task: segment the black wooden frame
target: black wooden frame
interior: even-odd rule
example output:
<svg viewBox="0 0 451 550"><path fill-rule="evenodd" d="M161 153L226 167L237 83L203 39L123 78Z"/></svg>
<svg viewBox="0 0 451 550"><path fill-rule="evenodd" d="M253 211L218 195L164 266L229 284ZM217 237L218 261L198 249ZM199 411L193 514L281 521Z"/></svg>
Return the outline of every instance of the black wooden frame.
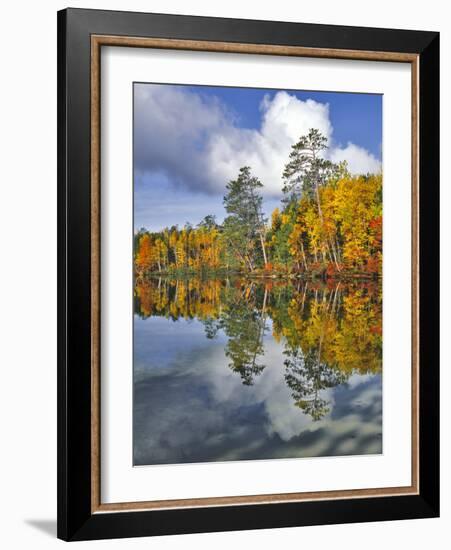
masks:
<svg viewBox="0 0 451 550"><path fill-rule="evenodd" d="M439 515L439 34L434 32L395 30L153 14L76 9L67 9L58 13L58 537L67 540L77 540L265 528L307 525L434 517ZM92 34L199 40L418 54L420 63L419 98L419 197L420 257L419 295L420 319L419 456L420 488L419 495L195 508L101 513L91 513L91 330L90 319L91 305L90 150L90 38Z"/></svg>

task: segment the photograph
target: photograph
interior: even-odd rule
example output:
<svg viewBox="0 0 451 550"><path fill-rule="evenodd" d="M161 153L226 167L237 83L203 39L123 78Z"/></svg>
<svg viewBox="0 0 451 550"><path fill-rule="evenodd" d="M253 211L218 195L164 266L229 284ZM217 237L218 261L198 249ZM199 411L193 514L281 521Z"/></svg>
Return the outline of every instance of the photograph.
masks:
<svg viewBox="0 0 451 550"><path fill-rule="evenodd" d="M192 463L376 455L383 454L383 359L382 354L383 192L382 149L383 95L315 90L270 89L133 82L133 267L133 466Z"/></svg>
<svg viewBox="0 0 451 550"><path fill-rule="evenodd" d="M339 6L304 6L301 14L289 3L266 15L261 5L227 15L206 5L186 15L184 6L172 13L107 9L61 8L57 16L57 124L41 123L46 132L14 166L16 172L57 127L57 450L57 538L71 541L188 535L195 545L219 532L263 530L281 537L283 528L306 527L307 544L317 544L317 526L331 526L331 536L322 543L336 545L333 523L350 534L342 540L361 543L358 524L382 522L386 541L398 540L393 529L408 529L416 549L425 543L404 521L440 516L440 119L440 25L434 18L389 6L360 15ZM19 209L11 208L13 227L36 228ZM41 64L29 64L29 45L23 64L31 81ZM27 248L41 260L29 265L45 266L40 246ZM29 87L18 84L13 93L29 95ZM45 188L32 179L34 193L40 196ZM30 271L14 269L15 278ZM50 309L44 300L39 314Z"/></svg>

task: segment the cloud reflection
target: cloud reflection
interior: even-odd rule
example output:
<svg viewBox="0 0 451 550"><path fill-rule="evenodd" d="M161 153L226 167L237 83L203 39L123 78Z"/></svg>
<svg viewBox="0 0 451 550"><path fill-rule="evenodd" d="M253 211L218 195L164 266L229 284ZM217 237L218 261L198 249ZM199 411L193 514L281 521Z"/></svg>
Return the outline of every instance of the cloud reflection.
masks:
<svg viewBox="0 0 451 550"><path fill-rule="evenodd" d="M265 360L270 367L263 370L252 386L243 385L239 376L230 369L224 351L225 338L221 333L215 340L206 340L202 324L196 320L173 323L160 317L143 320L135 318L135 349L140 350L135 356L134 429L134 465L192 462L240 460L381 453L382 449L382 384L380 375L352 375L346 383L331 389L323 390L322 396L330 402L330 412L316 422L295 405L284 377L284 348L269 335L264 340ZM171 334L170 322L178 334L175 340Z"/></svg>

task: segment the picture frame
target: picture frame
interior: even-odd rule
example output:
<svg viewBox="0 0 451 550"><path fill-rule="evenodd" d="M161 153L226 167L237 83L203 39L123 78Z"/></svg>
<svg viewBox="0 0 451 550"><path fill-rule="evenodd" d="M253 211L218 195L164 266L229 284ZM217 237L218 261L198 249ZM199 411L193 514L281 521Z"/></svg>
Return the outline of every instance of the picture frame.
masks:
<svg viewBox="0 0 451 550"><path fill-rule="evenodd" d="M64 540L82 540L297 526L437 517L439 513L439 68L439 33L431 32L354 27L77 9L58 11L58 537ZM100 399L101 271L100 238L101 214L100 51L105 46L162 49L169 51L190 51L298 57L393 62L410 64L412 117L411 147L412 163L412 394L412 482L410 486L368 489L256 495L162 501L126 502L107 504L100 502Z"/></svg>

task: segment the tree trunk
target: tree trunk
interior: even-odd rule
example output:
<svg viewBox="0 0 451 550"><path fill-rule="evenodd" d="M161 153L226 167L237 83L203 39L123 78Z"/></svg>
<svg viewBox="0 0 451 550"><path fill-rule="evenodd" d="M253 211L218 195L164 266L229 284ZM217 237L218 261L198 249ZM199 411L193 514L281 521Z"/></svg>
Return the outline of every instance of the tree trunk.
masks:
<svg viewBox="0 0 451 550"><path fill-rule="evenodd" d="M316 203L317 201L318 212L320 219L322 227L323 225L323 215L321 206L320 202L319 191L319 185L317 184L316 183L315 187Z"/></svg>
<svg viewBox="0 0 451 550"><path fill-rule="evenodd" d="M339 271L340 273L341 269L338 262L336 253L333 241L334 240L330 239L330 248L332 251L333 256L333 260L335 264L338 271Z"/></svg>
<svg viewBox="0 0 451 550"><path fill-rule="evenodd" d="M262 317L264 317L266 310L266 305L268 292L267 287L265 284L264 296L262 308Z"/></svg>
<svg viewBox="0 0 451 550"><path fill-rule="evenodd" d="M308 267L307 263L306 258L304 247L302 240L302 237L300 241L301 247L301 251L304 264L306 272L307 270L308 272Z"/></svg>
<svg viewBox="0 0 451 550"><path fill-rule="evenodd" d="M341 262L341 256L340 249L337 238L335 235L335 245L338 261Z"/></svg>
<svg viewBox="0 0 451 550"><path fill-rule="evenodd" d="M263 255L265 267L266 268L268 262L267 261L267 257L265 247L265 242L264 237L262 232L259 232L260 241Z"/></svg>

